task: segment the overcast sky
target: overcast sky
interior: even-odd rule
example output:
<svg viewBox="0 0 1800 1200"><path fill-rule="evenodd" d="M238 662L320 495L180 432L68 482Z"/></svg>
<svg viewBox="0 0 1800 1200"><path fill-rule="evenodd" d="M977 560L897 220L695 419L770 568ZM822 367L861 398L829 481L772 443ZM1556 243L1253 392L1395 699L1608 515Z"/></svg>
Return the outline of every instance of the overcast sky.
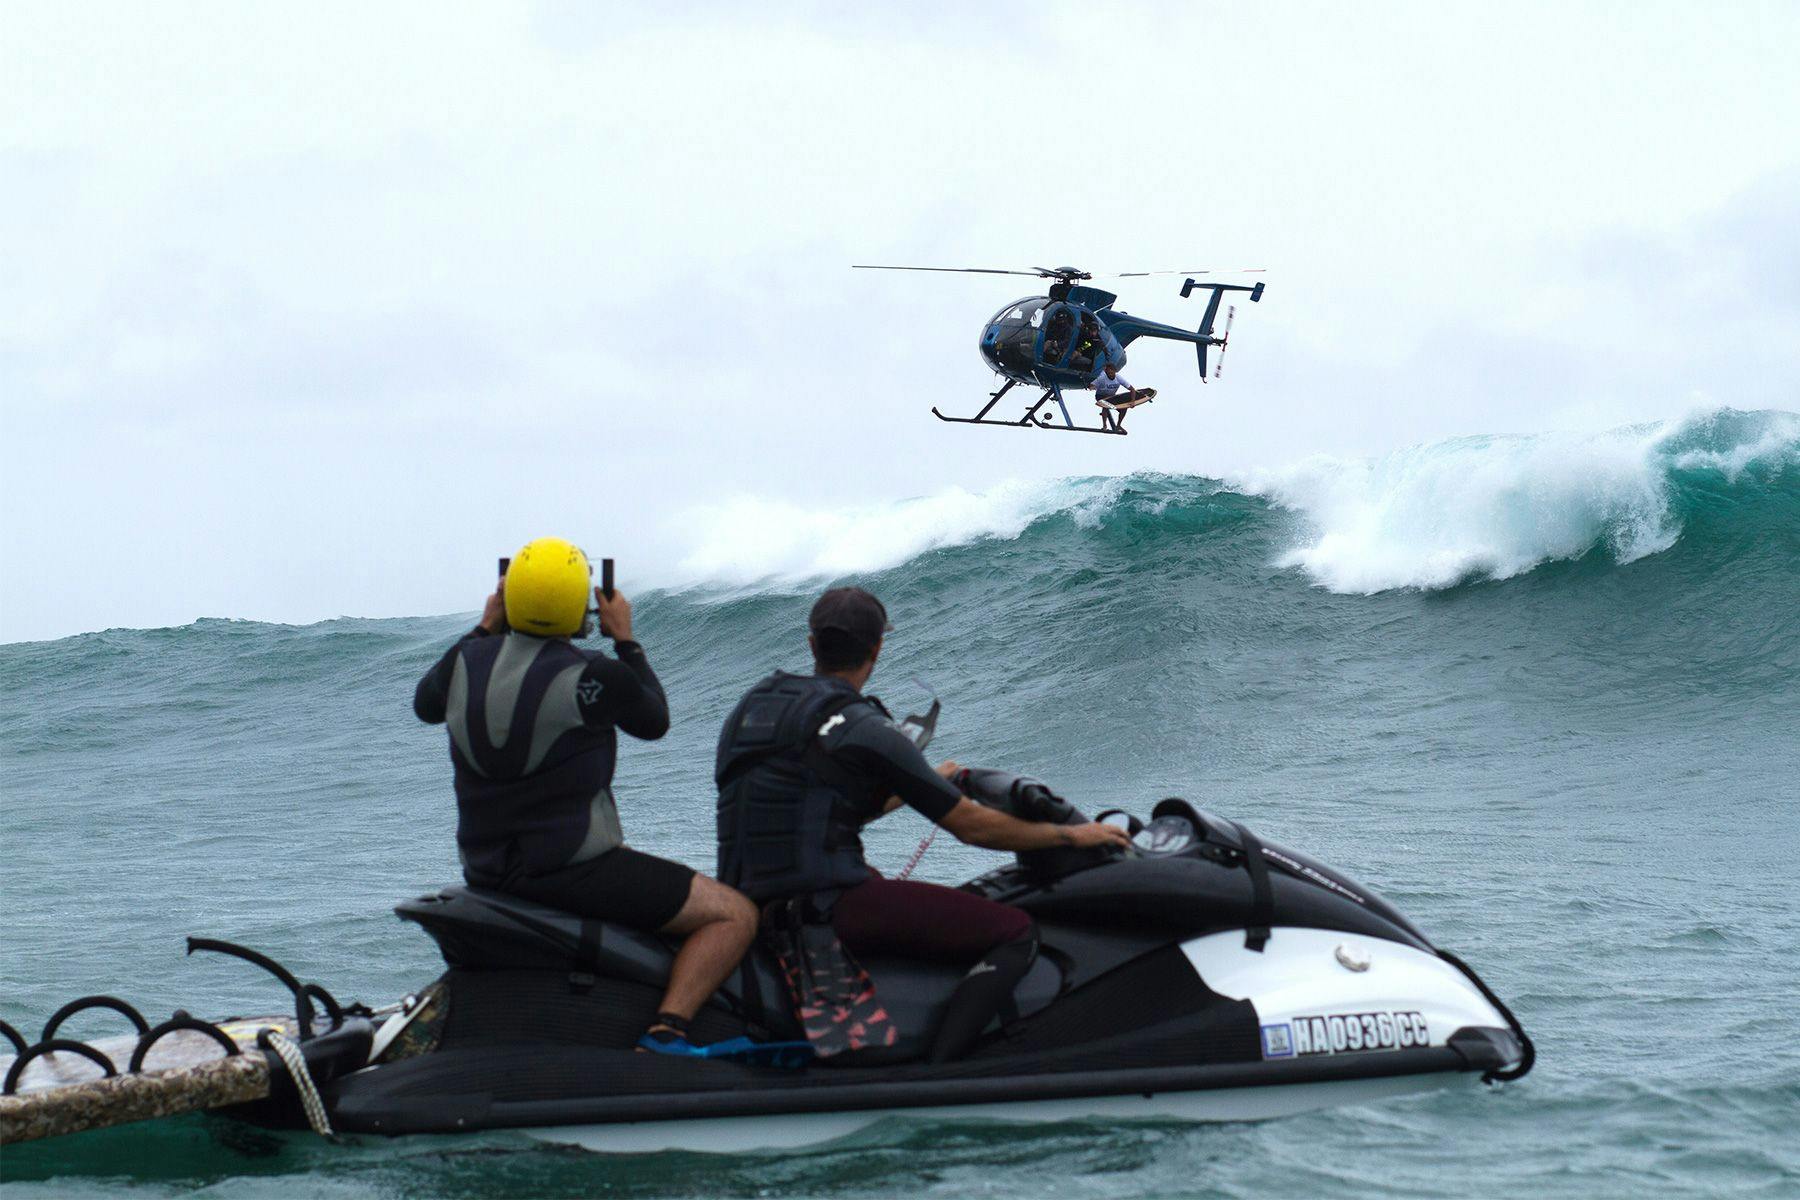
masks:
<svg viewBox="0 0 1800 1200"><path fill-rule="evenodd" d="M668 581L718 504L737 496L813 510L1050 477L1157 469L1214 475L1325 451L1363 454L1458 433L1599 427L1711 406L1800 408L1800 4L916 4L486 5L9 3L0 8L0 395L4 427L0 640L227 615L291 621L473 609L497 555L544 531L615 552L637 585ZM850 272L863 261L1120 269L1267 266L1267 299L1240 314L1223 380L1200 387L1188 347L1141 341L1127 374L1165 393L1122 440L943 426L926 409L978 407L992 382L974 347L986 315L1033 288L1025 279ZM1124 281L1119 307L1179 325L1199 319L1172 279Z"/></svg>

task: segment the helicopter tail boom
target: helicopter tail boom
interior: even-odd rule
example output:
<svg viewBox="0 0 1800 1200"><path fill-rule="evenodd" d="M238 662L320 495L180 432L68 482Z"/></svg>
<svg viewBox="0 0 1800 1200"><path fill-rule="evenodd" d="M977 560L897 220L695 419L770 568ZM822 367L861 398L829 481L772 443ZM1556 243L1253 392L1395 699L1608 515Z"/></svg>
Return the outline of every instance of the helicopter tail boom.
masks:
<svg viewBox="0 0 1800 1200"><path fill-rule="evenodd" d="M1199 282L1189 277L1184 283L1180 293L1187 298L1197 289L1210 292L1206 310L1197 330L1190 331L1137 317L1117 310L1108 309L1098 314L1123 347L1141 336L1195 344L1200 374L1203 380L1207 379L1208 347L1225 345L1225 338L1213 334L1224 294L1228 292L1245 292L1251 302L1260 302L1265 284L1243 285Z"/></svg>

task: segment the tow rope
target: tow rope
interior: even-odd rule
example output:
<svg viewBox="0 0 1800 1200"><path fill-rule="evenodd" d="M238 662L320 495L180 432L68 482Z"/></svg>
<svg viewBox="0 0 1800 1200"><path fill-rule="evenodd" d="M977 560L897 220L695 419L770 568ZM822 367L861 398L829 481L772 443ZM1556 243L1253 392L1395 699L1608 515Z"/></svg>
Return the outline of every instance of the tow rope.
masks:
<svg viewBox="0 0 1800 1200"><path fill-rule="evenodd" d="M336 1140L321 1096L302 1052L296 1043L275 1029L269 1028L258 1034L257 1041L261 1047L277 1055L285 1067L299 1094L304 1112L310 1126L315 1133L330 1140Z"/></svg>
<svg viewBox="0 0 1800 1200"><path fill-rule="evenodd" d="M937 836L938 827L934 824L931 829L921 841L902 867L893 876L894 880L901 881L907 880L920 863Z"/></svg>

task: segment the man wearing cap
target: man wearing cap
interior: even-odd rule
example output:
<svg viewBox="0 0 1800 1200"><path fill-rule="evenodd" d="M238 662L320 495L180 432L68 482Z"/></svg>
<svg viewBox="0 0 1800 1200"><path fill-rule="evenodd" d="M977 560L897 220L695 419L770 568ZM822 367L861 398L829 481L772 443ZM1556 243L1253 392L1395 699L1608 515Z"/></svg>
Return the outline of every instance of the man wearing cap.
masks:
<svg viewBox="0 0 1800 1200"><path fill-rule="evenodd" d="M1106 824L1052 825L1026 822L969 800L948 780L960 770L954 762L933 768L875 698L862 695L891 627L881 601L858 587L826 591L814 606L809 622L815 673L807 677L777 672L753 687L726 720L719 742L715 775L719 788L719 878L761 905L794 896L823 895L830 900L830 922L840 941L853 953L888 954L970 966L946 1010L928 1055L936 1063L958 1058L972 1046L1029 968L1038 949L1035 924L1024 911L961 891L923 882L884 879L864 862L859 833L862 826L905 803L967 844L1008 851L1126 845L1126 831Z"/></svg>

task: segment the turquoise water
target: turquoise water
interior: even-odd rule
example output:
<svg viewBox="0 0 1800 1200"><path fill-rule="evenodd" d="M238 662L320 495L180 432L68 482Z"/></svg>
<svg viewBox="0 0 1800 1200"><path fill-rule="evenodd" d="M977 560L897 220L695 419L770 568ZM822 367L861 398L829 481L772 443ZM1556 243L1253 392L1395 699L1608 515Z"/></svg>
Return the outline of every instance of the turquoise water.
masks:
<svg viewBox="0 0 1800 1200"><path fill-rule="evenodd" d="M1036 1129L927 1122L893 1124L810 1154L605 1156L536 1147L506 1136L332 1145L196 1117L11 1149L0 1162L9 1194L264 1195L973 1196L1800 1194L1800 988L1800 816L1800 417L1725 412L1590 438L1463 439L1363 462L1316 460L1252 479L1130 475L905 505L830 526L870 556L853 576L888 600L897 626L874 687L898 710L922 698L917 676L944 698L939 749L966 762L1033 770L1093 811L1181 794L1352 871L1481 970L1538 1039L1540 1065L1524 1082L1246 1126L1073 1125ZM30 1030L70 996L112 991L151 1013L271 1011L281 998L254 970L180 954L184 934L208 934L258 946L343 995L384 1004L436 975L433 946L389 914L393 902L456 878L445 740L410 717L412 684L469 616L285 626L221 620L0 647L6 930L0 1016ZM623 750L620 805L633 844L705 867L711 860L710 744L735 695L770 667L802 665L807 563L786 561L769 579L736 575L639 598L639 633L668 688L676 726L665 741ZM920 876L952 883L994 862L988 853L938 844ZM905 816L870 831L877 865L903 862L922 829ZM113 1031L99 1014L72 1023L75 1034Z"/></svg>

